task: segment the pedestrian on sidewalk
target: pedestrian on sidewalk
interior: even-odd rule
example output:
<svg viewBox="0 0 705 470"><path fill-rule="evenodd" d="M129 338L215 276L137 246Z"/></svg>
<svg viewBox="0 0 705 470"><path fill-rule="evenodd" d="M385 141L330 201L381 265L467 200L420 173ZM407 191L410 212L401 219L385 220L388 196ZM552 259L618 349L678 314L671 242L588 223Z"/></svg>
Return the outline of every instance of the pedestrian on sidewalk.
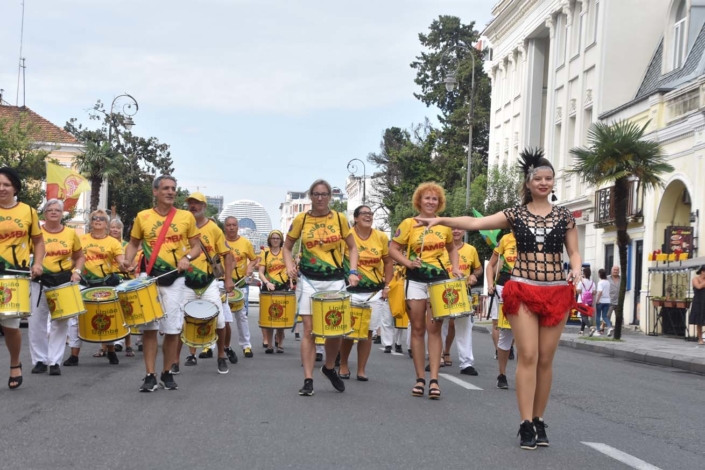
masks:
<svg viewBox="0 0 705 470"><path fill-rule="evenodd" d="M692 283L694 290L694 295L691 307L691 311L689 317L689 323L695 325L696 325L696 333L698 340L698 345L704 345L703 336L703 325L705 325L705 266L701 266L697 271Z"/></svg>
<svg viewBox="0 0 705 470"><path fill-rule="evenodd" d="M579 297L579 302L595 309L595 302L596 286L594 282L591 278L591 270L589 266L585 266L583 269L583 278L578 285L576 290ZM586 327L590 328L590 317L585 314L581 314L581 324L580 335L582 336Z"/></svg>
<svg viewBox="0 0 705 470"><path fill-rule="evenodd" d="M440 226L470 230L513 229L517 242L517 256L511 278L505 285L503 291L503 309L511 326L520 358L517 365L516 376L517 401L521 420L519 432L521 448L531 450L549 445L543 418L550 394L553 370L553 358L570 311L577 306L574 293L575 285L580 282L582 264L579 250L576 224L572 213L564 207L553 205L549 198L554 189L555 172L549 160L544 157L542 150L524 150L520 156L520 166L524 176L521 192L522 204L483 218L463 217L416 217L418 223L429 227ZM564 245L569 257L571 269L566 276L562 264Z"/></svg>
<svg viewBox="0 0 705 470"><path fill-rule="evenodd" d="M600 334L604 334L604 327L608 327L608 335L610 335L612 331L612 327L610 319L611 292L610 287L610 282L608 281L605 269L600 269L598 272L600 279L597 286L597 290L595 324L595 328L597 328Z"/></svg>
<svg viewBox="0 0 705 470"><path fill-rule="evenodd" d="M616 265L611 268L611 273L608 279L610 287L610 306L607 315L611 322L613 312L616 310L618 304L620 287L621 283L620 270L619 266Z"/></svg>

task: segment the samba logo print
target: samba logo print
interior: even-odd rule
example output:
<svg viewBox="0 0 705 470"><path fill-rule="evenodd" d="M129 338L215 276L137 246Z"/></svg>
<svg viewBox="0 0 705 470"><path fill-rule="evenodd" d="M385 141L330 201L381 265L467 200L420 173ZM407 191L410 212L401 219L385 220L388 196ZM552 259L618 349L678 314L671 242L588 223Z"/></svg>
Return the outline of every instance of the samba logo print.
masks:
<svg viewBox="0 0 705 470"><path fill-rule="evenodd" d="M12 290L6 287L2 287L4 288L0 288L0 301L3 305L7 304L11 302L13 296L12 294Z"/></svg>
<svg viewBox="0 0 705 470"><path fill-rule="evenodd" d="M276 320L281 319L284 314L285 308L281 305L276 303L272 303L274 304L270 305L268 310L269 320Z"/></svg>
<svg viewBox="0 0 705 470"><path fill-rule="evenodd" d="M212 330L211 328L211 324L205 324L198 326L196 330L196 334L197 336L202 338L210 336Z"/></svg>
<svg viewBox="0 0 705 470"><path fill-rule="evenodd" d="M442 295L442 299L445 306L450 307L454 306L459 300L460 295L457 289L450 287L446 288Z"/></svg>
<svg viewBox="0 0 705 470"><path fill-rule="evenodd" d="M57 307L56 299L52 297L53 298L46 297L48 308L50 312L54 312L57 310L56 306Z"/></svg>
<svg viewBox="0 0 705 470"><path fill-rule="evenodd" d="M326 325L331 329L338 329L343 327L342 323L343 319L342 312L334 309L327 312L324 317Z"/></svg>
<svg viewBox="0 0 705 470"><path fill-rule="evenodd" d="M110 327L111 321L109 316L101 313L96 313L91 320L91 325L94 330L98 332L106 332Z"/></svg>
<svg viewBox="0 0 705 470"><path fill-rule="evenodd" d="M122 298L120 300L120 304L122 311L125 316L132 316L133 314L133 309L132 304L128 299Z"/></svg>

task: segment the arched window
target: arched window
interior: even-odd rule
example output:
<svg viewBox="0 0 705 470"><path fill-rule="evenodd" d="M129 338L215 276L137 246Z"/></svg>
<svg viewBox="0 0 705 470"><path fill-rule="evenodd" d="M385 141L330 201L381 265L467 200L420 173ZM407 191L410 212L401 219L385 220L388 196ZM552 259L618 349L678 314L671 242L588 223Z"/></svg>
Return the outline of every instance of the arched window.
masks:
<svg viewBox="0 0 705 470"><path fill-rule="evenodd" d="M673 29L673 35L672 42L673 46L672 53L672 69L677 69L681 67L685 59L686 45L687 10L686 0L680 0L677 9Z"/></svg>

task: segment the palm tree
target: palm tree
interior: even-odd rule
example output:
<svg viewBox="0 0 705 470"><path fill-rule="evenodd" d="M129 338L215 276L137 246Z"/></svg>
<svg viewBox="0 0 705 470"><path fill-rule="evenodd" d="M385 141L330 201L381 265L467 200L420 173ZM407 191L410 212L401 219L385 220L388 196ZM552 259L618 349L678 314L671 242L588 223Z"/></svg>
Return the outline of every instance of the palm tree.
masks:
<svg viewBox="0 0 705 470"><path fill-rule="evenodd" d="M98 208L100 193L100 189L104 179L109 179L120 174L122 166L122 155L114 151L111 147L110 143L106 141L98 142L91 140L87 140L84 153L76 157L75 162L78 171L89 179L91 186L91 190L90 211L92 212Z"/></svg>
<svg viewBox="0 0 705 470"><path fill-rule="evenodd" d="M620 339L623 320L623 309L626 290L627 252L630 239L628 233L629 187L630 181L636 178L643 192L659 187L663 187L662 174L671 172L675 169L666 162L659 142L642 139L649 122L642 126L628 121L619 121L612 124L598 122L591 125L588 134L588 146L570 149L570 153L574 158L573 169L569 172L579 176L585 182L595 187L610 183L614 184L613 200L621 273L622 273L617 307L615 313L616 317L614 339Z"/></svg>

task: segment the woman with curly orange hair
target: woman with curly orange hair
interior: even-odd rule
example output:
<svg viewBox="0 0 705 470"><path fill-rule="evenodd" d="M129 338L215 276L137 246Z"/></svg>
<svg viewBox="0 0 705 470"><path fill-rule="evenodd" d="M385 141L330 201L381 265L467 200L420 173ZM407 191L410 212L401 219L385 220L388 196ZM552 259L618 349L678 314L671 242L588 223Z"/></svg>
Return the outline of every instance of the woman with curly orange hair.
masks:
<svg viewBox="0 0 705 470"><path fill-rule="evenodd" d="M425 336L428 332L428 347L430 366L429 399L439 399L441 395L438 380L442 348L442 321L433 321L431 316L427 314L428 298L428 284L439 280L448 279L448 265L452 266L453 276L460 277L458 252L453 242L452 229L438 225L429 230L417 225L414 218L407 218L400 224L389 246L389 252L392 259L407 269L406 296L411 328L411 348L417 380L412 390L412 396L423 396L425 384ZM413 204L420 217L433 218L445 209L445 193L442 187L432 181L419 185L413 196Z"/></svg>

